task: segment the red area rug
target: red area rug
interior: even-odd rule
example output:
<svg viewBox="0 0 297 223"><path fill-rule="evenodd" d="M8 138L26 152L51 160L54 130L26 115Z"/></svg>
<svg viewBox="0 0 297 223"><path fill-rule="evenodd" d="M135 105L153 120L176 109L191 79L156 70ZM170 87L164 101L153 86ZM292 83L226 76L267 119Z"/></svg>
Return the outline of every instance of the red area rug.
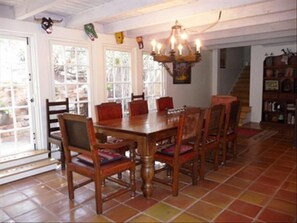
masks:
<svg viewBox="0 0 297 223"><path fill-rule="evenodd" d="M249 138L253 136L254 136L262 131L263 130L257 129L247 128L239 127L238 130L238 136L245 138Z"/></svg>

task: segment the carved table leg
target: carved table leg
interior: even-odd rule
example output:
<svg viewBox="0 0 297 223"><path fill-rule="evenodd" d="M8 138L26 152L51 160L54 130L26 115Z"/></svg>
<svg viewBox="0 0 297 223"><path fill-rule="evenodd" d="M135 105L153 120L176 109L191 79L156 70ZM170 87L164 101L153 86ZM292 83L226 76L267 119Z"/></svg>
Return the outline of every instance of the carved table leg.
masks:
<svg viewBox="0 0 297 223"><path fill-rule="evenodd" d="M141 173L142 181L142 189L144 196L144 197L149 198L152 196L153 190L152 180L154 175L154 171L153 158L152 156L143 156L142 159Z"/></svg>

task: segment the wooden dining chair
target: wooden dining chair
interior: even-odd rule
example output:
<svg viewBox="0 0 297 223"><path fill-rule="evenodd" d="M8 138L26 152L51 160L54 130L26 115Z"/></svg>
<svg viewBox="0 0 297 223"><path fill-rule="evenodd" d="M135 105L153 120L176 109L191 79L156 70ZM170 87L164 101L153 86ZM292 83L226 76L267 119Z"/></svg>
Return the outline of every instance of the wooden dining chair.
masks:
<svg viewBox="0 0 297 223"><path fill-rule="evenodd" d="M132 143L130 146L130 153L132 154L129 158L118 153L115 151L125 145L121 142L112 144L101 143L97 142L94 129L92 118L88 118L82 115L66 113L58 116L62 134L62 139L66 157L66 167L68 190L69 199L74 200L74 190L94 181L96 208L97 214L101 214L103 210L103 202L110 200L117 196L130 192L132 197L134 197L136 188L135 183L135 173L134 150ZM112 181L113 190L103 196L102 187L102 182L108 180ZM114 175L125 171L129 171L129 177L125 180L114 177ZM73 173L77 173L87 178L87 180L74 183ZM115 189L114 182L120 185L119 189ZM74 152L79 155L73 156L70 155Z"/></svg>
<svg viewBox="0 0 297 223"><path fill-rule="evenodd" d="M144 91L143 93L139 95L135 95L134 93L131 93L131 101L138 100L145 100L145 96Z"/></svg>
<svg viewBox="0 0 297 223"><path fill-rule="evenodd" d="M128 102L129 115L132 116L140 115L145 114L149 113L148 112L148 105L147 100L138 100L134 101Z"/></svg>
<svg viewBox="0 0 297 223"><path fill-rule="evenodd" d="M236 96L228 95L212 95L211 100L211 105L222 104L228 105L229 104L233 101L234 101L238 100Z"/></svg>
<svg viewBox="0 0 297 223"><path fill-rule="evenodd" d="M96 119L97 122L109 120L119 119L123 118L122 107L121 103L111 102L104 102L98 105L95 105ZM130 150L129 145L130 147L131 141L127 139L118 138L113 136L106 136L105 134L101 133L96 133L97 138L102 142L108 143L111 144L115 142L127 142L127 144L121 148L119 148L118 152L124 156L125 152ZM134 144L136 149L136 143L134 143ZM118 176L121 177L121 175Z"/></svg>
<svg viewBox="0 0 297 223"><path fill-rule="evenodd" d="M222 147L222 157L223 155L222 162L225 166L226 164L226 156L229 146L230 143L233 156L233 158L236 158L237 154L237 143L238 129L240 114L240 102L239 100L235 100L226 106L226 113L223 126L223 131L221 131L221 135L220 139Z"/></svg>
<svg viewBox="0 0 297 223"><path fill-rule="evenodd" d="M104 102L98 105L95 105L95 109L96 117L97 122L102 121L116 119L121 119L123 116L122 111L122 107L121 103L111 102Z"/></svg>
<svg viewBox="0 0 297 223"><path fill-rule="evenodd" d="M179 181L179 172L184 173L191 176L193 185L197 185L198 171L198 145L200 141L201 133L204 117L204 110L197 108L191 107L193 108L188 108L183 112L180 113L177 133L175 137L176 139L175 143L162 144L158 146L156 152L154 156L154 161L158 161L165 164L160 168L155 170L155 175L153 179L155 181L172 187L172 195L177 196L179 191L178 187ZM160 172L167 170L168 166L171 170L171 179L165 174L161 176ZM190 172L185 172L181 167L186 164L191 165ZM194 142L193 144L189 144L189 142Z"/></svg>
<svg viewBox="0 0 297 223"><path fill-rule="evenodd" d="M156 99L157 111L164 111L168 109L172 109L174 108L173 103L173 98L168 96L167 97L163 97Z"/></svg>
<svg viewBox="0 0 297 223"><path fill-rule="evenodd" d="M236 150L237 146L233 143L236 143L233 133L236 130L236 136L237 134L237 126L236 128L235 130L234 126L234 122L232 124L228 122L230 122L230 118L234 118L237 119L238 117L237 125L238 125L239 120L239 116L238 116L240 111L238 111L238 114L233 113L234 116L235 114L235 117L230 117L230 107L232 102L237 101L237 97L236 96L226 95L213 95L211 98L211 105L214 105L221 104L225 105L225 113L221 135L220 139L222 147L222 164L226 165L226 157L227 147L230 141L232 143L233 157L235 157ZM231 135L229 137L229 142L226 142L227 138L226 139L227 135ZM231 124L230 128L229 124ZM234 121L235 121L236 120L231 120Z"/></svg>
<svg viewBox="0 0 297 223"><path fill-rule="evenodd" d="M46 109L47 129L47 140L48 144L47 147L49 155L49 159L51 157L53 152L59 152L60 154L60 160L62 169L65 169L65 156L62 142L60 129L58 119L58 115L64 113L68 113L69 111L69 100L67 97L64 101L60 101L50 102L49 99L46 99ZM52 147L53 144L57 146L59 150L53 150Z"/></svg>
<svg viewBox="0 0 297 223"><path fill-rule="evenodd" d="M222 130L225 112L225 106L222 104L217 104L219 105L214 105L208 108L206 112L204 123L203 131L200 144L199 145L200 172L200 179L204 179L205 174L206 162L206 156L212 154L213 154L214 171L218 169L218 160L220 144L220 134Z"/></svg>

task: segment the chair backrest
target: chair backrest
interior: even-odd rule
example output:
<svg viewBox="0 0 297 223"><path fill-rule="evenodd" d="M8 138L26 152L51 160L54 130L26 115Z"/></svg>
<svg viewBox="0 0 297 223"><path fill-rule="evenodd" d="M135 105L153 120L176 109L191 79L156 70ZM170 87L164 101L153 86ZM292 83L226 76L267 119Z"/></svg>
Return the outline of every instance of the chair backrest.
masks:
<svg viewBox="0 0 297 223"><path fill-rule="evenodd" d="M147 114L148 112L148 104L146 100L135 100L137 101L132 101L128 103L129 113L130 116L134 116L138 115Z"/></svg>
<svg viewBox="0 0 297 223"><path fill-rule="evenodd" d="M145 100L145 98L144 91L143 93L139 95L135 95L134 93L131 93L131 101L138 100Z"/></svg>
<svg viewBox="0 0 297 223"><path fill-rule="evenodd" d="M174 108L173 103L173 99L174 98L170 97L166 96L168 97L163 97L156 99L157 111L164 111L168 109L172 109Z"/></svg>
<svg viewBox="0 0 297 223"><path fill-rule="evenodd" d="M228 132L229 132L237 130L238 122L239 124L240 106L240 101L236 99L238 98L236 96L226 95L213 95L211 99L211 105L224 104L225 106L225 117L223 123L223 127L222 129L225 136ZM232 106L233 106L232 111L232 115L231 112L231 105L234 101L235 102Z"/></svg>
<svg viewBox="0 0 297 223"><path fill-rule="evenodd" d="M237 100L237 97L236 96L226 95L213 95L211 98L211 105L222 104L228 105L233 101Z"/></svg>
<svg viewBox="0 0 297 223"><path fill-rule="evenodd" d="M46 99L46 112L47 124L47 128L48 136L49 136L54 132L60 131L59 123L58 119L58 115L61 114L70 112L69 111L69 99L67 98L66 97L65 101L60 101L50 102L49 99Z"/></svg>
<svg viewBox="0 0 297 223"><path fill-rule="evenodd" d="M203 132L202 145L203 145L207 144L208 140L212 139L218 142L220 137L221 130L222 130L225 113L225 105L221 104L217 104L219 105L214 105L208 108L206 112L205 118L205 122Z"/></svg>
<svg viewBox="0 0 297 223"><path fill-rule="evenodd" d="M201 135L205 113L205 110L203 109L198 108L194 107L188 107L185 111L181 112L179 118L179 122L178 129L176 137L176 144L178 149L174 152L174 156L179 156L181 147L182 144L195 143L195 145L199 145L202 133ZM198 146L195 148L198 149Z"/></svg>
<svg viewBox="0 0 297 223"><path fill-rule="evenodd" d="M121 119L123 116L122 111L122 107L121 103L109 102L105 102L98 105L95 105L96 119L97 122L107 120L117 119Z"/></svg>
<svg viewBox="0 0 297 223"><path fill-rule="evenodd" d="M93 146L96 144L96 140L93 123L92 118L87 118L86 116L77 114L64 113L58 116L60 126L62 135L62 140L67 163L71 162L72 158L71 156L71 152L74 152L90 156L91 157L93 156L92 151Z"/></svg>
<svg viewBox="0 0 297 223"><path fill-rule="evenodd" d="M224 134L227 134L228 132L232 132L236 134L237 133L240 116L240 110L241 104L239 100L235 100L237 101L232 101L230 104L230 106L226 107L226 114L224 130Z"/></svg>

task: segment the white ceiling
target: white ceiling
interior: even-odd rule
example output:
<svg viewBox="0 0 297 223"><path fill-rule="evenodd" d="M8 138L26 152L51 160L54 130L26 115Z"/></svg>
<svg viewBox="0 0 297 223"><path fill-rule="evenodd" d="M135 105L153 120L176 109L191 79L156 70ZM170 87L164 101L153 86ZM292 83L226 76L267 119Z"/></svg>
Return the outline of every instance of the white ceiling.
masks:
<svg viewBox="0 0 297 223"><path fill-rule="evenodd" d="M83 29L83 25L89 23L93 23L98 34L102 33L111 34L118 32L123 31L125 36L133 38L137 36L143 36L144 40L150 41L153 38L166 38L170 33L170 27L178 20L181 24L185 26L191 39L200 37L205 48L217 48L241 46L260 44L277 44L292 43L296 42L296 0L0 0L0 17L34 22L34 16L38 18L47 17L54 19L59 19L63 18L63 22L57 25L77 29ZM219 16L220 10L222 13L219 22L213 26Z"/></svg>

